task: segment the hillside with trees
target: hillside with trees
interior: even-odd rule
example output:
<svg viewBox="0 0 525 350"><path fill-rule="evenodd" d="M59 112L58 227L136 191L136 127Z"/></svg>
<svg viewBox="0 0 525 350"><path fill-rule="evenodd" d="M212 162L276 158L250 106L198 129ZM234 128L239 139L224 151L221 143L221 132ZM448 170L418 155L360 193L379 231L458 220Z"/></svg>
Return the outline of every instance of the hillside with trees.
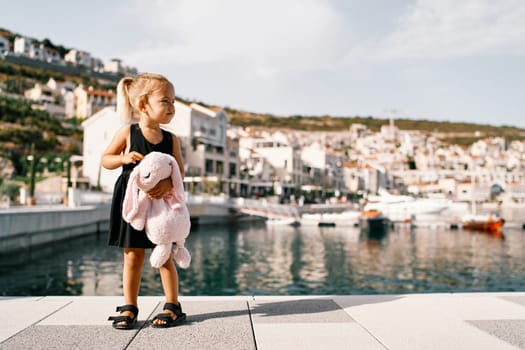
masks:
<svg viewBox="0 0 525 350"><path fill-rule="evenodd" d="M62 122L46 112L32 109L31 103L25 100L0 96L0 162L2 166L0 180L0 196L5 195L13 201L18 195L19 189L24 183L29 189L30 196L34 192L35 175L40 174L66 171L69 164L69 157L74 154L79 154L82 142L82 132L77 122L73 119Z"/></svg>
<svg viewBox="0 0 525 350"><path fill-rule="evenodd" d="M389 120L380 118L355 116L351 117L313 116L307 116L295 115L286 117L242 111L226 107L226 111L231 120L232 125L244 127L283 129L310 131L337 131L348 130L351 125L356 123L364 125L371 130L377 132L383 126L389 124ZM509 140L525 140L525 129L509 126L497 126L468 123L448 122L406 119L395 119L395 126L402 130L416 130L435 133L444 141L451 144L469 145L481 138L494 137L503 137Z"/></svg>

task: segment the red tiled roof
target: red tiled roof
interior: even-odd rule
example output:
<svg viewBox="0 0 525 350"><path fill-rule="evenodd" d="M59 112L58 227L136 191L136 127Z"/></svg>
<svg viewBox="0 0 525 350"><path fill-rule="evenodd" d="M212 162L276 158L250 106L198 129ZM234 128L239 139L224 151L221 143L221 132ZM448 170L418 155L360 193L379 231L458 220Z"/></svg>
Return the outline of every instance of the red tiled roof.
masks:
<svg viewBox="0 0 525 350"><path fill-rule="evenodd" d="M108 97L115 97L115 95L113 92L109 91L100 90L92 89L84 89L88 95L92 95Z"/></svg>

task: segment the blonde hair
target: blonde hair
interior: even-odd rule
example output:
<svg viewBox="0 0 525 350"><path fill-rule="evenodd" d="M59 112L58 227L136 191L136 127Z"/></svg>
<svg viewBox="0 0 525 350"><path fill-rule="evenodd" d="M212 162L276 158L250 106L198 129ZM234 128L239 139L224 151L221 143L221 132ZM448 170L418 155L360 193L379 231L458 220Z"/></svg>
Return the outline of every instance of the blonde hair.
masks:
<svg viewBox="0 0 525 350"><path fill-rule="evenodd" d="M134 78L130 77L125 77L120 80L117 86L117 100L116 111L123 121L129 122L132 118L132 111L134 110L138 111L141 101L147 102L148 96L153 92L161 88L164 84L172 84L167 78L159 74L149 73L141 73Z"/></svg>

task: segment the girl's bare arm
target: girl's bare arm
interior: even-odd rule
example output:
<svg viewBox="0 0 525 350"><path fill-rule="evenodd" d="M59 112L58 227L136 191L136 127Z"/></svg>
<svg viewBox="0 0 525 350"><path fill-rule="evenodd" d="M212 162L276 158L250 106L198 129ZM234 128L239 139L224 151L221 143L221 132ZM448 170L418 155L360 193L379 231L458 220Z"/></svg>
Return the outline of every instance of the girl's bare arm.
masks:
<svg viewBox="0 0 525 350"><path fill-rule="evenodd" d="M130 152L123 154L127 148L129 136L130 129L130 125L125 125L118 130L113 139L106 149L103 153L102 158L102 166L107 169L115 169L125 164L135 163L143 159L143 155L137 152Z"/></svg>
<svg viewBox="0 0 525 350"><path fill-rule="evenodd" d="M178 139L174 134L173 136L173 155L175 158L179 167L182 179L184 179L185 173L180 144Z"/></svg>

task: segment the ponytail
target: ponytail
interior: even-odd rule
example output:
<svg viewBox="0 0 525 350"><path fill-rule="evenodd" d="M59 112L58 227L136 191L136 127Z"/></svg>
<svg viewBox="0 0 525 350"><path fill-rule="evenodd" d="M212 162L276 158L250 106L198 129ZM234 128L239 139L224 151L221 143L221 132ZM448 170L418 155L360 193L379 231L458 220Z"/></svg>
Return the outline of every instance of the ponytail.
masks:
<svg viewBox="0 0 525 350"><path fill-rule="evenodd" d="M158 74L148 73L141 73L134 78L130 77L125 77L120 80L117 86L117 99L116 112L124 122L129 123L132 119L132 114L134 108L137 112L138 111L140 100L146 98L147 100L147 95L159 88L159 84L172 84L163 76Z"/></svg>
<svg viewBox="0 0 525 350"><path fill-rule="evenodd" d="M132 107L130 101L128 89L129 85L133 82L133 78L129 77L123 77L119 82L117 86L117 100L116 111L122 120L128 123L132 120Z"/></svg>

